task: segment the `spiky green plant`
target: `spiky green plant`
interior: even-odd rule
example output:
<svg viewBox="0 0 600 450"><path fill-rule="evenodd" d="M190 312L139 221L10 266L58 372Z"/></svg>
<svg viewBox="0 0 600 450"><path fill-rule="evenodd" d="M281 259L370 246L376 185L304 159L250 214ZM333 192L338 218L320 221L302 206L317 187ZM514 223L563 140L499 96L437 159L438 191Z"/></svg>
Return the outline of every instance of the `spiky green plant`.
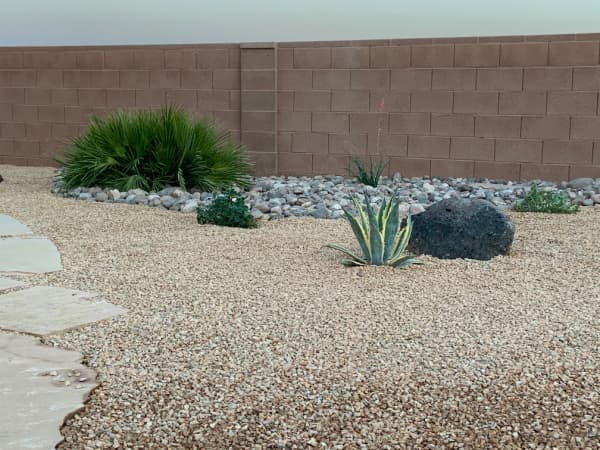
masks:
<svg viewBox="0 0 600 450"><path fill-rule="evenodd" d="M370 156L368 167L363 163L361 159L357 158L353 158L352 161L354 168L350 170L351 174L357 178L359 182L373 187L377 187L384 171L389 162L385 161L381 161L375 162Z"/></svg>
<svg viewBox="0 0 600 450"><path fill-rule="evenodd" d="M561 214L567 214L576 213L579 209L578 205L574 204L566 197L564 193L558 192L546 192L538 190L534 184L525 197L514 204L513 209L519 212L563 213Z"/></svg>
<svg viewBox="0 0 600 450"><path fill-rule="evenodd" d="M63 181L66 189L97 186L105 188L115 188L123 191L139 188L149 191L157 191L168 185L186 189L197 188L208 191L220 190L234 184L246 186L251 165L244 148L230 140L227 134L219 132L212 124L203 121L195 122L183 110L167 107L157 111L116 112L104 120L93 116L86 132L72 141L64 156L59 162L64 166Z"/></svg>
<svg viewBox="0 0 600 450"><path fill-rule="evenodd" d="M358 214L354 217L348 210L344 209L345 215L349 223L362 251L362 257L339 245L329 244L327 247L340 251L351 258L340 261L343 265L350 266L379 265L388 265L398 269L420 262L413 255L405 253L408 245L412 229L411 215L407 216L406 225L402 228L399 212L399 200L397 195L388 202L384 200L378 211L374 210L370 203L370 198L365 192L365 209L360 205L357 199L353 197L352 201Z"/></svg>

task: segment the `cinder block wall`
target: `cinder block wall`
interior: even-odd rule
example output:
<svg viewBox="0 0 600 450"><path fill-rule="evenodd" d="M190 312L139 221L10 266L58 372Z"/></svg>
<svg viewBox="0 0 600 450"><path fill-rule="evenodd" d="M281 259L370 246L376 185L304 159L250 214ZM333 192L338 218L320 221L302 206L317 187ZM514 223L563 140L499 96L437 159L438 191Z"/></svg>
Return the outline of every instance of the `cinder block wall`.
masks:
<svg viewBox="0 0 600 450"><path fill-rule="evenodd" d="M176 104L191 112L196 117L212 117L239 137L240 123L240 45L218 46L206 45L202 46L164 46L17 48L0 48L0 163L23 165L55 165L54 160L69 139L85 130L90 113L101 117L117 109L139 109L156 108L166 104Z"/></svg>
<svg viewBox="0 0 600 450"><path fill-rule="evenodd" d="M389 173L400 172L406 176L468 176L513 179L567 179L585 176L600 177L600 34L589 35L401 40L224 45L58 48L0 48L0 163L49 165L65 140L84 130L90 112L102 115L117 108L149 108L171 103L185 107L197 117L213 117L249 147L258 174L346 174L352 157L389 159Z"/></svg>

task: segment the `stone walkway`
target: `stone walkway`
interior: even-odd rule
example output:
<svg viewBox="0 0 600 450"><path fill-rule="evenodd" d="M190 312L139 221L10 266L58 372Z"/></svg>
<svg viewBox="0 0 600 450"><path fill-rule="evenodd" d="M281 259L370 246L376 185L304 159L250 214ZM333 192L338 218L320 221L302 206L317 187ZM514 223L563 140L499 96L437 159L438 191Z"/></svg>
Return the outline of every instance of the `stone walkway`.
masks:
<svg viewBox="0 0 600 450"><path fill-rule="evenodd" d="M60 429L66 417L82 408L88 395L97 385L95 372L81 364L82 355L77 352L64 350L42 345L37 337L58 334L127 312L122 308L111 304L96 294L50 286L39 286L29 287L25 282L2 276L12 273L41 273L62 270L60 255L52 242L42 237L35 237L30 229L9 216L0 215L0 406L0 450L33 449L54 449L62 440Z"/></svg>

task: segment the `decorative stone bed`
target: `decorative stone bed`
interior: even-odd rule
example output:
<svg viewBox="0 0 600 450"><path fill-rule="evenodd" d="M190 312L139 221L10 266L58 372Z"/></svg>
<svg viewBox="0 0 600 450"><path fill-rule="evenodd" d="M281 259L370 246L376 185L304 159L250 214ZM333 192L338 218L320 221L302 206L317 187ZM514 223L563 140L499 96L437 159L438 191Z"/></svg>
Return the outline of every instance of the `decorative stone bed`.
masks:
<svg viewBox="0 0 600 450"><path fill-rule="evenodd" d="M246 202L255 218L274 219L290 216L324 218L339 218L343 216L342 208L350 205L350 195L357 195L362 198L362 192L367 191L371 196L374 204L380 203L383 197L398 193L402 201L401 208L414 214L422 211L430 205L445 198L457 197L487 199L501 208L509 207L518 199L523 197L534 183L546 191L563 191L576 203L583 206L592 206L600 203L600 179L584 178L558 183L537 181L525 182L514 182L503 180L474 179L402 178L399 174L392 177L384 177L377 188L363 185L355 180L337 176L295 177L262 177L252 179L251 187L246 191ZM157 192L148 192L138 189L122 192L112 189L82 188L66 191L62 188L59 175L53 181L52 192L65 197L88 201L142 204L159 208L194 213L197 207L209 205L213 194L206 192L185 192L178 188L167 188Z"/></svg>

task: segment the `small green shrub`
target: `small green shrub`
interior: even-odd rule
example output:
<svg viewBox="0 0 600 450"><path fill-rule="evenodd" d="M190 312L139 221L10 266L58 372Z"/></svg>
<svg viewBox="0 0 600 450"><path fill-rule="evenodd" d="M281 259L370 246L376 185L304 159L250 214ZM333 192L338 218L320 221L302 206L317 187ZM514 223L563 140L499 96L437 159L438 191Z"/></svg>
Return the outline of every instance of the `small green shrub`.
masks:
<svg viewBox="0 0 600 450"><path fill-rule="evenodd" d="M396 196L388 202L384 201L378 211L374 211L371 205L369 196L365 193L365 200L366 206L364 210L356 199L352 199L354 206L358 212L357 216L351 215L349 211L344 209L345 214L357 239L362 251L363 255L359 256L341 246L330 244L325 246L342 252L351 258L340 261L347 266L380 265L387 265L397 268L402 268L411 264L420 263L413 255L404 253L408 245L412 229L412 222L409 214L407 218L405 227L401 227L401 220L399 214L399 200Z"/></svg>
<svg viewBox="0 0 600 450"><path fill-rule="evenodd" d="M88 187L116 188L122 191L138 188L148 191L157 191L167 186L178 186L184 189L196 188L209 191L222 189L234 184L247 185L251 164L242 146L233 142L226 134L218 132L212 124L203 121L195 122L182 110L167 107L157 111L117 112L105 119L93 117L86 132L72 141L60 163L64 166L63 181L65 188Z"/></svg>
<svg viewBox="0 0 600 450"><path fill-rule="evenodd" d="M516 202L513 207L514 211L523 212L559 213L568 214L578 212L579 207L568 199L564 193L560 192L546 192L538 190L536 186L534 185L523 199Z"/></svg>
<svg viewBox="0 0 600 450"><path fill-rule="evenodd" d="M351 171L352 175L357 178L359 182L376 188L379 184L380 179L388 163L387 161L374 162L371 157L367 168L360 158L353 158L352 163L354 167Z"/></svg>
<svg viewBox="0 0 600 450"><path fill-rule="evenodd" d="M197 220L199 224L212 224L222 226L244 228L254 228L257 226L255 218L251 215L244 201L243 197L236 193L232 188L217 195L208 207L197 207Z"/></svg>

